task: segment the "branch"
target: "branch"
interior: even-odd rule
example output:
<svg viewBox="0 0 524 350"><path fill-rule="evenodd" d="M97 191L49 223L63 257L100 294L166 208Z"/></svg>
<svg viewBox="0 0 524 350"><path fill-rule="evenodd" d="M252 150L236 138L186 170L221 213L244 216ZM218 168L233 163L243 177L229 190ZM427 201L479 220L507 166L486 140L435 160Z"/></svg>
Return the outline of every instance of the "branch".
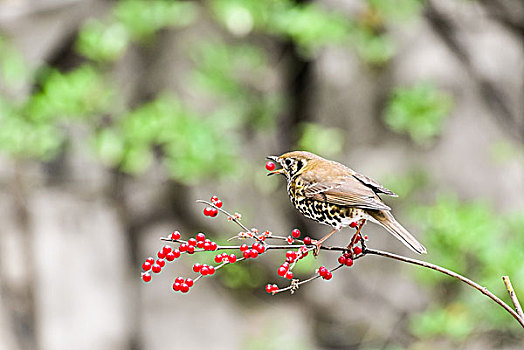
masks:
<svg viewBox="0 0 524 350"><path fill-rule="evenodd" d="M366 248L363 253L365 255L369 254L372 255L376 255L385 257L412 264L431 269L442 273L457 279L469 285L490 298L511 314L524 329L524 317L522 317L522 310L518 313L503 301L486 288L471 280L455 272L431 263L383 251ZM512 293L515 297L514 304L516 299L514 292Z"/></svg>
<svg viewBox="0 0 524 350"><path fill-rule="evenodd" d="M515 308L515 310L519 316L523 319L524 319L524 314L515 292L514 292L509 276L503 276L502 278L506 288Z"/></svg>
<svg viewBox="0 0 524 350"><path fill-rule="evenodd" d="M168 237L161 237L163 241L179 244L178 249L165 245L156 253L159 259L155 261L151 256L143 264L142 280L147 283L151 281L150 271L154 273L160 273L166 262L172 262L182 255L222 250L239 250L243 256L237 258L235 254L222 253L215 256L216 266L196 263L193 267L193 271L201 274L194 279L177 277L173 285L173 290L187 293L190 289L202 276L211 275L216 271L230 264L256 258L261 254L271 250L287 250L285 262L278 269L276 274L290 281L290 286L280 288L275 284L266 284L266 292L273 294L289 291L293 294L301 285L320 278L330 281L333 272L345 266L351 267L354 261L368 255L376 255L423 267L434 270L452 277L474 288L491 299L513 316L524 329L524 315L522 309L508 277L504 275L503 279L515 309L511 307L486 288L464 276L445 268L428 262L407 257L384 251L367 248L365 242L368 236L363 236L359 233L364 223L362 220L348 246L330 246L322 245L308 237L304 237L302 241L298 238L301 232L293 229L292 236L278 236L269 231L261 233L255 228L249 229L241 222L241 215L237 213L231 214L222 208L222 202L212 197L211 202L199 200L198 202L205 204L216 209L215 214L206 214L208 209L204 210L204 215L215 217L218 211L227 216L228 221L233 222L243 230L230 239L255 240L250 249L247 244L237 245L220 245L208 239L202 232L187 240L182 240L179 232L175 231ZM338 259L339 264L329 269L321 265L310 278L303 280L293 278L292 271L296 263L312 251L317 255L319 250L343 253ZM281 244L268 243L278 241L285 243ZM356 246L360 240L360 247Z"/></svg>

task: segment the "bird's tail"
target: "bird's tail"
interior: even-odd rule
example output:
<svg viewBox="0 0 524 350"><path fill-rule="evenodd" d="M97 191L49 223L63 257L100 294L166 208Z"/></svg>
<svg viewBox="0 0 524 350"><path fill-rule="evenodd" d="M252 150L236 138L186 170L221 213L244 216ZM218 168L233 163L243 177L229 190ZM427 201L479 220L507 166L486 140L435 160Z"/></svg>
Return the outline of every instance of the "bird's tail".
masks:
<svg viewBox="0 0 524 350"><path fill-rule="evenodd" d="M426 248L411 234L398 222L396 220L390 212L385 210L379 210L375 211L369 211L368 213L381 225L389 232L403 243L412 250L418 254L422 254L426 253Z"/></svg>

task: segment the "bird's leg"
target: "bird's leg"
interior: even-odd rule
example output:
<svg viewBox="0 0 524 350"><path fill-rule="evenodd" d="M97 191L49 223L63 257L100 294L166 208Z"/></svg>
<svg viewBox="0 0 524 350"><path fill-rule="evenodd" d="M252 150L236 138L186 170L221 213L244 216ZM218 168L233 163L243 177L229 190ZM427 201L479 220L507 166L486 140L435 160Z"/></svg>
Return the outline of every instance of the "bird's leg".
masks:
<svg viewBox="0 0 524 350"><path fill-rule="evenodd" d="M313 251L314 256L318 256L322 243L325 241L335 233L339 231L341 229L335 228L333 230L319 240L315 243L316 248Z"/></svg>
<svg viewBox="0 0 524 350"><path fill-rule="evenodd" d="M355 233L350 241L349 245L347 247L350 252L352 252L353 247L358 241L360 232L366 221L366 219L361 219L358 227Z"/></svg>

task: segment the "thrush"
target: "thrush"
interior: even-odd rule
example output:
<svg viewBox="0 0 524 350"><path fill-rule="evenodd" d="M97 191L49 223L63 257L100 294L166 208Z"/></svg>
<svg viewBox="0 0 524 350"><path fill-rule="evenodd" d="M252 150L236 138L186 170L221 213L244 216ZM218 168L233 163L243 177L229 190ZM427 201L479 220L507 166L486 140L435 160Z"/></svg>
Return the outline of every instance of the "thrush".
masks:
<svg viewBox="0 0 524 350"><path fill-rule="evenodd" d="M292 203L301 214L317 222L331 226L333 230L317 242L317 249L330 236L353 223L358 222L362 225L368 220L380 225L409 248L419 254L426 253L426 248L396 220L391 213L391 208L384 203L378 195L382 194L397 197L397 195L374 180L355 171L337 162L328 160L309 152L301 151L292 151L279 156L272 156L266 157L279 164L281 168L271 172L267 175L281 174L287 178L287 191Z"/></svg>

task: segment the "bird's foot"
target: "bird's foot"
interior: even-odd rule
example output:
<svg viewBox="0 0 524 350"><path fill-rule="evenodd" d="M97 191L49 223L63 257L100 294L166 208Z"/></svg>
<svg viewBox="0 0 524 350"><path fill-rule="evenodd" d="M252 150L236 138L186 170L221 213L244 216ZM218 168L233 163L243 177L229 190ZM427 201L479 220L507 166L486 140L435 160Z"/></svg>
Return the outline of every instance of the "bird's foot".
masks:
<svg viewBox="0 0 524 350"><path fill-rule="evenodd" d="M321 247L323 242L325 241L331 236L335 233L339 231L339 228L334 228L333 230L316 242L315 243L314 242L315 248L313 251L313 253L315 257L318 256Z"/></svg>

